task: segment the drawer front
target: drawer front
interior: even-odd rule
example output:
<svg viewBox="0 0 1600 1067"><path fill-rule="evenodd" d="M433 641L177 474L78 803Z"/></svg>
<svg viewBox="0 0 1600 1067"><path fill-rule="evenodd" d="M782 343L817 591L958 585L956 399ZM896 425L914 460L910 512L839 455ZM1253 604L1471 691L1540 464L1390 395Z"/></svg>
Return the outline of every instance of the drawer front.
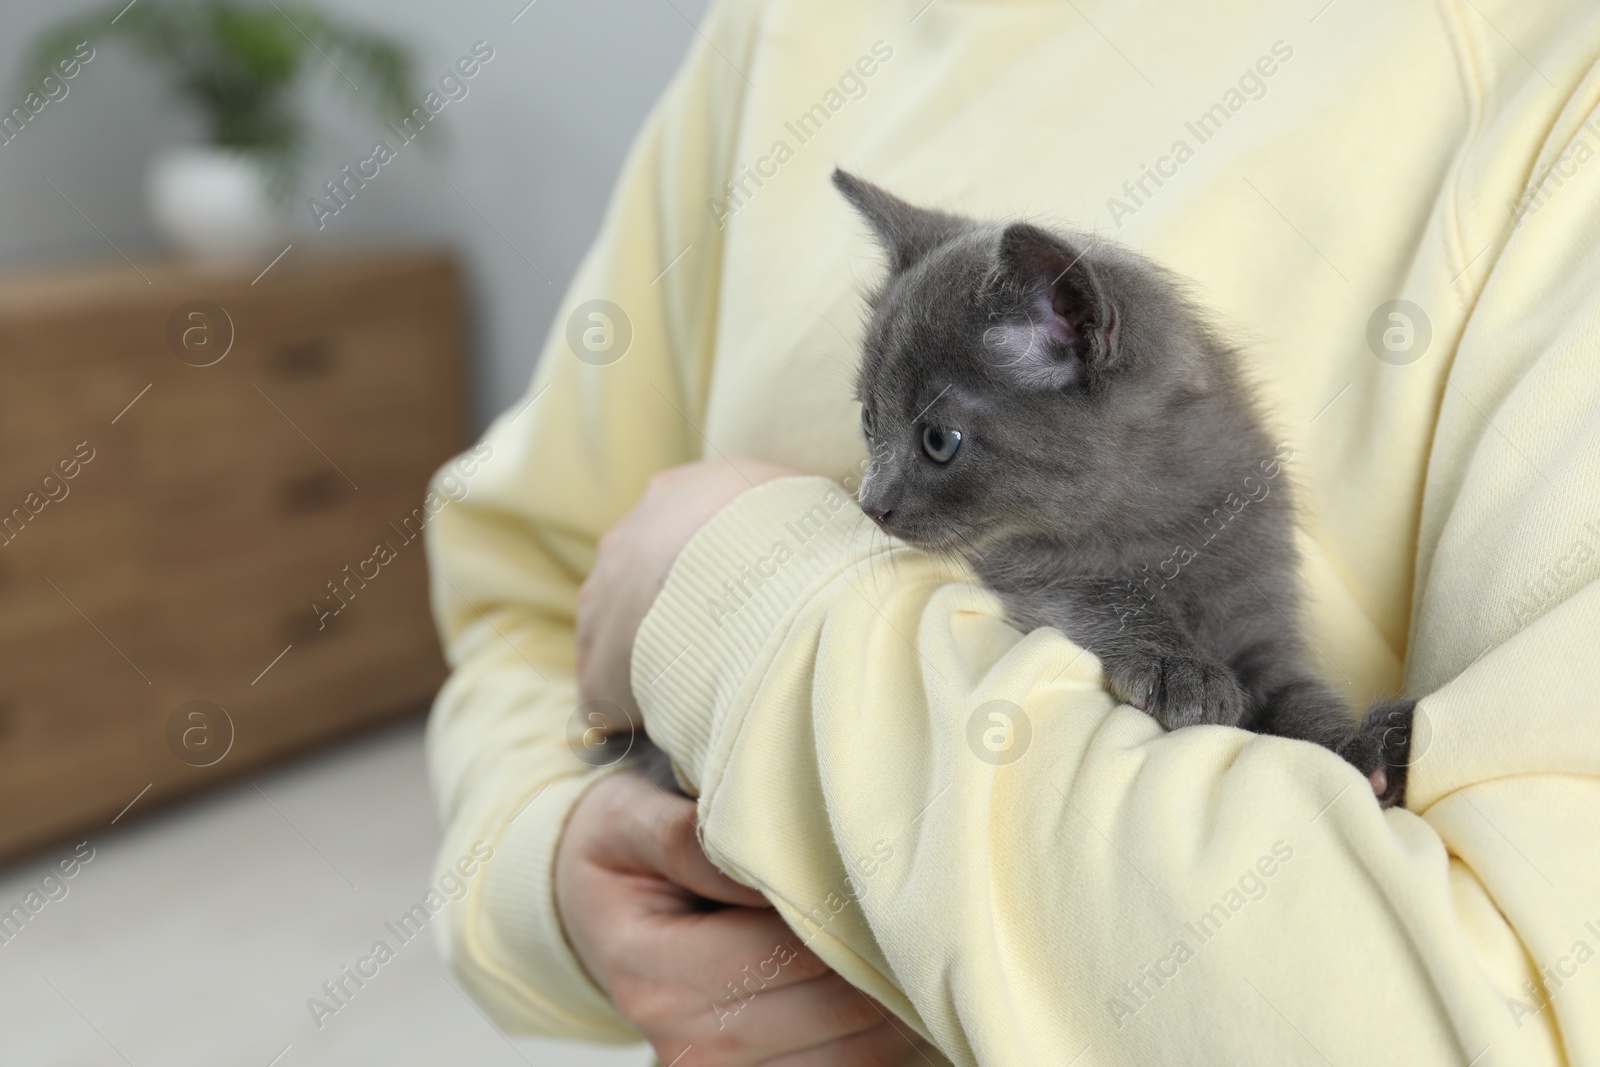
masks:
<svg viewBox="0 0 1600 1067"><path fill-rule="evenodd" d="M318 286L304 275L258 289L156 278L157 295L127 294L112 312L28 314L14 304L0 319L0 857L41 844L93 822L102 826L148 785L140 809L241 772L290 751L426 703L447 673L432 625L422 540L403 528L422 502L431 472L461 449L458 298L451 273L433 259L409 269L379 264ZM175 308L200 295L223 307L229 327L225 356L208 366L171 350L166 329ZM174 750L167 731L176 709L196 699L224 708L233 733L227 756L200 767ZM42 481L83 440L95 451L64 491ZM6 510L45 490L58 494L5 539Z"/></svg>
<svg viewBox="0 0 1600 1067"><path fill-rule="evenodd" d="M0 814L0 852L9 852L41 843L99 816L108 819L149 783L168 777L182 766L163 747L159 706L166 687L150 675L153 666L126 637L151 628L148 611L136 608L106 613L95 621L98 631L82 618L0 642Z"/></svg>
<svg viewBox="0 0 1600 1067"><path fill-rule="evenodd" d="M139 550L139 494L128 454L115 436L100 438L88 463L78 463L75 476L67 478L52 458L57 451L35 448L36 456L13 460L12 470L0 474L0 643L87 618L98 621L108 613L135 605L149 593L150 574Z"/></svg>
<svg viewBox="0 0 1600 1067"><path fill-rule="evenodd" d="M150 411L139 443L142 465L152 479L171 484L198 477L235 474L243 468L317 462L359 487L367 467L395 449L431 454L451 451L460 442L454 412L441 412L441 399L454 391L442 389L438 354L445 341L438 324L413 316L366 321L277 340L240 338L233 353L216 366L183 369L148 397Z"/></svg>
<svg viewBox="0 0 1600 1067"><path fill-rule="evenodd" d="M208 585L195 582L164 590L143 605L33 630L0 646L0 854L26 849L91 821L105 822L149 785L145 805L222 780L278 754L423 705L447 673L428 618L426 572L419 541L404 548L370 580L347 585L346 597L320 626L304 590L331 576L310 566L241 569ZM227 752L216 764L197 766L174 749L169 730L174 713L196 699L224 708L231 733Z"/></svg>

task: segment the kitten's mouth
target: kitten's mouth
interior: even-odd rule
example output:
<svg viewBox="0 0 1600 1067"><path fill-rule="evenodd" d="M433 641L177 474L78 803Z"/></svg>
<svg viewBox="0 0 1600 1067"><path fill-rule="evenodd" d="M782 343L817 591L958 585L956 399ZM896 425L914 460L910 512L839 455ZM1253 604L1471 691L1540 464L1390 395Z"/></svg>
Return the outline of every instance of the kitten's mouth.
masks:
<svg viewBox="0 0 1600 1067"><path fill-rule="evenodd" d="M946 529L929 531L899 527L892 519L888 521L878 520L878 525L883 531L913 547L930 551L961 547L964 538L958 532Z"/></svg>
<svg viewBox="0 0 1600 1067"><path fill-rule="evenodd" d="M985 523L972 527L957 529L945 527L932 530L903 530L893 528L891 517L891 524L879 523L880 529L911 546L925 552L954 554L971 561L979 560L995 545L1015 533L1014 528L998 523Z"/></svg>
<svg viewBox="0 0 1600 1067"><path fill-rule="evenodd" d="M910 546L929 552L954 551L967 554L985 540L986 529L958 529L938 522L928 527L919 522L907 523L898 510L876 513L868 509L867 514L881 531Z"/></svg>

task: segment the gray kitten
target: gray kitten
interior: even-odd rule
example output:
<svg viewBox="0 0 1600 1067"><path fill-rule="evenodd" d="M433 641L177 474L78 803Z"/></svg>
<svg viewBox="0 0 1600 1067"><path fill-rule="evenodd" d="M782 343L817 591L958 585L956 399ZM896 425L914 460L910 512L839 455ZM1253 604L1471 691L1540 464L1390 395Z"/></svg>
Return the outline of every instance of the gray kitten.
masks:
<svg viewBox="0 0 1600 1067"><path fill-rule="evenodd" d="M1132 252L1086 235L1067 236L1029 224L985 223L915 207L841 170L833 182L871 224L889 254L890 277L873 297L857 387L871 461L858 498L862 509L890 534L924 550L962 555L1001 599L1012 621L1025 631L1050 625L1100 658L1112 695L1149 713L1168 730L1207 722L1311 741L1341 754L1367 775L1384 806L1403 803L1413 700L1376 703L1358 726L1342 697L1311 671L1299 629L1293 506L1275 449L1236 370L1234 349L1218 338L1172 277Z"/></svg>

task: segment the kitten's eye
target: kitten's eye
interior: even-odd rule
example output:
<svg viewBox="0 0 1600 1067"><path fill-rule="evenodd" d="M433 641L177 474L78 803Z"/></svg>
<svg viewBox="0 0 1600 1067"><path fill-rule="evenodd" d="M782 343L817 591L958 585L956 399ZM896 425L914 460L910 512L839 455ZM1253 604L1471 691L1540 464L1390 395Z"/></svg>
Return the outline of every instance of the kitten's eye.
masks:
<svg viewBox="0 0 1600 1067"><path fill-rule="evenodd" d="M874 435L873 420L869 409L863 404L861 415L861 425L862 433L869 442L873 439Z"/></svg>
<svg viewBox="0 0 1600 1067"><path fill-rule="evenodd" d="M959 430L928 426L922 431L922 448L931 460L939 464L946 464L955 456L963 437Z"/></svg>

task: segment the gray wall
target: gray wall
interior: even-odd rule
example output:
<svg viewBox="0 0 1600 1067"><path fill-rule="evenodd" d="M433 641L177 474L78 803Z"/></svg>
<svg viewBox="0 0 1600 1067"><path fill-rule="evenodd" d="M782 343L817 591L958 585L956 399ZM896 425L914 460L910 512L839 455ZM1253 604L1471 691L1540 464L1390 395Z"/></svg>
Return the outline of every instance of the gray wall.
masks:
<svg viewBox="0 0 1600 1067"><path fill-rule="evenodd" d="M494 47L495 57L469 84L469 96L449 104L428 129L319 232L301 196L294 211L301 230L289 255L338 244L409 241L448 245L458 251L467 269L475 306L473 413L478 428L511 403L525 385L557 302L594 234L628 144L691 41L707 0L538 0L524 10L524 0L325 0L324 9L392 34L413 48L420 82L432 84L480 38ZM143 211L143 185L146 162L162 149L200 139L201 125L127 46L96 43L97 56L70 84L67 97L47 105L14 141L0 145L0 271L83 261L122 262L108 240L140 264L164 255ZM314 125L303 174L307 191L367 154L383 131L377 119L355 105L357 95L336 72L319 62L309 75L303 104ZM38 27L95 6L87 3L0 0L0 112L21 102L17 56Z"/></svg>

